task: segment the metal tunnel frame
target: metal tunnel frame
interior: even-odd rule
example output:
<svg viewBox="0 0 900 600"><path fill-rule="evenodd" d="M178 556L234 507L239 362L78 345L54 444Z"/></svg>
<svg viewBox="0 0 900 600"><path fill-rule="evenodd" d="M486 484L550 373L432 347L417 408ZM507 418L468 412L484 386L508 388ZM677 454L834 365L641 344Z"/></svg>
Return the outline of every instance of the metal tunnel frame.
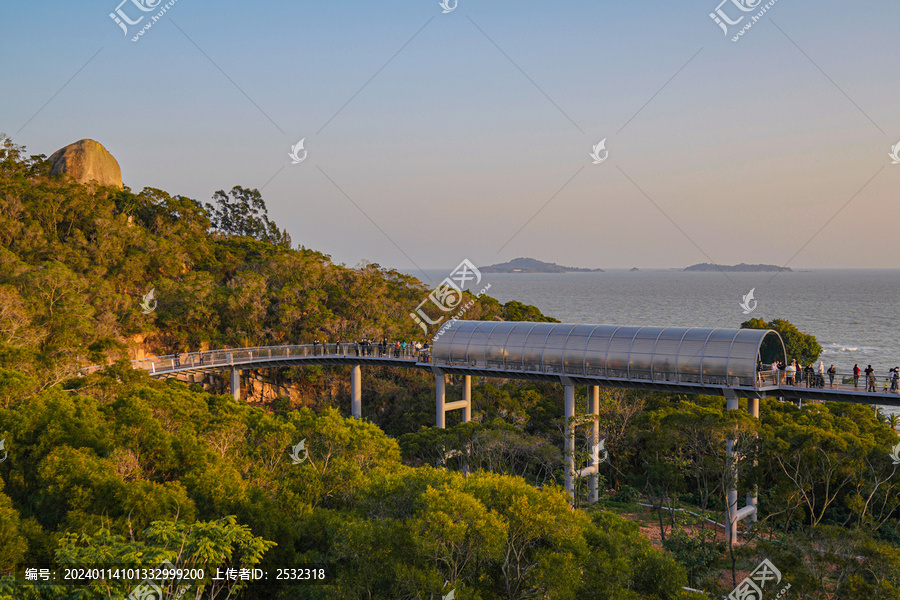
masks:
<svg viewBox="0 0 900 600"><path fill-rule="evenodd" d="M784 350L783 342L776 331L755 329L656 327L488 321L456 321L444 327L436 338L433 347L433 363L435 367L464 367L522 373L556 374L563 376L654 382L686 383L707 386L755 386L757 379L757 365L761 346L768 336L775 336Z"/></svg>

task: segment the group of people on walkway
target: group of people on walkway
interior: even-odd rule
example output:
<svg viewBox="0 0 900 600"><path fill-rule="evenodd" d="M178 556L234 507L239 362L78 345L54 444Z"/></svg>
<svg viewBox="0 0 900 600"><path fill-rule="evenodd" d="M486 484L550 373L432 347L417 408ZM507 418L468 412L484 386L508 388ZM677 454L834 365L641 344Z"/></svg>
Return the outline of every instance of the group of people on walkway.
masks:
<svg viewBox="0 0 900 600"><path fill-rule="evenodd" d="M825 378L827 374L829 387L834 388L838 372L834 364L826 369L823 361L819 360L816 365L808 364L804 366L795 359L788 364L777 361L770 365L773 381L777 385L785 385L813 387L825 387ZM852 371L853 385L859 388L859 381L862 374L867 392L877 392L877 375L872 366L868 365L865 369L861 369L859 364L855 364ZM900 367L895 367L889 370L883 383L883 392L888 393L897 393L900 389ZM764 369L760 363L760 370ZM844 382L838 381L839 385Z"/></svg>
<svg viewBox="0 0 900 600"><path fill-rule="evenodd" d="M799 386L804 384L808 387L824 387L826 373L829 377L829 383L833 388L836 370L833 364L826 371L823 361L819 361L818 365L809 364L805 366L795 359L788 364L778 361L771 363L771 368L773 380L777 385L781 384Z"/></svg>
<svg viewBox="0 0 900 600"><path fill-rule="evenodd" d="M352 352L357 356L366 357L372 356L385 357L392 356L396 358L407 357L418 357L420 353L429 351L428 343L423 344L417 341L388 341L386 337L379 341L364 339L349 343L338 342L334 343L334 347L330 349L328 341L313 340L313 356L324 356L332 354L342 355Z"/></svg>
<svg viewBox="0 0 900 600"><path fill-rule="evenodd" d="M861 371L859 365L855 364L853 370L854 387L858 387L859 381L860 373L865 374L866 392L877 392L877 377L874 370L870 364L866 369ZM886 393L896 393L900 387L900 367L895 367L890 369L883 383L883 391Z"/></svg>
<svg viewBox="0 0 900 600"><path fill-rule="evenodd" d="M411 356L417 356L420 352L428 350L428 346L427 341L424 345L417 341L398 341L390 342L384 337L379 343L369 339L358 340L355 344L355 350L356 356L376 356L381 357L392 356L396 358Z"/></svg>

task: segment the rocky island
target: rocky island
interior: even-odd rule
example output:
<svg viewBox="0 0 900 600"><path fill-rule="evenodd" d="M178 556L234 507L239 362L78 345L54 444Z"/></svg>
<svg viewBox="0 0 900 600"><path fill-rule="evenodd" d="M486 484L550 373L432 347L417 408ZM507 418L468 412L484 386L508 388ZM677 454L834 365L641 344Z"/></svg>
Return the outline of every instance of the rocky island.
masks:
<svg viewBox="0 0 900 600"><path fill-rule="evenodd" d="M482 273L556 273L579 272L606 272L602 269L593 269L561 266L555 263L550 263L531 258L517 258L505 263L500 263L479 268Z"/></svg>
<svg viewBox="0 0 900 600"><path fill-rule="evenodd" d="M733 266L725 265L720 265L709 263L700 263L682 269L686 272L695 271L703 272L708 271L749 272L777 272L781 271L788 272L792 272L792 268L765 264L751 264L741 263Z"/></svg>

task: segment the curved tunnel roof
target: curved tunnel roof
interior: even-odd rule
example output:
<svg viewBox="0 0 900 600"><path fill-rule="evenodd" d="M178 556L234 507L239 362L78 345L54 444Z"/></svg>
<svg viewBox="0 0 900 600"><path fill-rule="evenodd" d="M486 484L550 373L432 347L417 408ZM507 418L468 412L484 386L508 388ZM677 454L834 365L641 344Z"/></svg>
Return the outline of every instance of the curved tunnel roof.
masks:
<svg viewBox="0 0 900 600"><path fill-rule="evenodd" d="M434 340L433 361L434 366L461 366L521 372L545 373L602 378L681 382L711 385L752 385L756 382L757 364L761 345L768 336L775 336L783 350L783 342L775 330L708 328L654 327L494 321L455 321L443 327Z"/></svg>

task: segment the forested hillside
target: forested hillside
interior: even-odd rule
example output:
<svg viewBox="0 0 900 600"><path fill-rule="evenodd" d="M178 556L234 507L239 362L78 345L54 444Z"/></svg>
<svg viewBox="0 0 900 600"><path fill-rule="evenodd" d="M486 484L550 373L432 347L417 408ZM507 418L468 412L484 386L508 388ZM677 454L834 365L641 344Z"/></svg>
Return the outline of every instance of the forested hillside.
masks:
<svg viewBox="0 0 900 600"><path fill-rule="evenodd" d="M293 249L289 235L270 221L260 192L236 186L228 192L218 191L205 206L198 201L151 188L135 193L110 187L95 188L49 176L50 165L43 156L26 156L23 148L6 139L0 145L0 357L4 365L47 384L71 375L77 366L128 356L128 349L144 348L147 353L168 353L205 348L304 343L319 339L350 341L363 338L422 339L423 333L409 315L423 298L426 286L414 278L372 263L353 268L333 264L327 255L303 248ZM545 319L536 309L515 302L502 306L491 297L481 296L467 313L467 318ZM151 314L143 314L140 299L154 288L157 307Z"/></svg>
<svg viewBox="0 0 900 600"><path fill-rule="evenodd" d="M414 278L375 265L335 266L325 254L293 246L289 235L269 220L258 192L239 187L215 194L210 205L152 188L141 192L84 186L49 176L47 162L6 140L0 147L0 528L0 600L134 598L135 582L95 577L76 583L24 580L24 569L80 567L153 568L167 561L179 569L205 569L206 576L185 586L163 585L163 598L186 598L372 600L505 600L671 600L710 597L683 589L689 586L723 598L765 557L777 565L789 590L782 598L898 600L900 595L900 476L890 454L899 438L885 416L862 405L763 402L759 422L742 411L724 411L724 399L603 390L599 420L608 455L601 467L601 503L587 507L585 481L578 479L574 510L563 490L563 396L558 384L475 379L472 423L449 419L446 430L434 428L434 377L415 370L364 368L362 422L347 417L346 367L291 369L279 375L302 384L300 396L250 404L216 393L214 387L151 379L126 361L134 353L361 338L421 339L422 331L408 316L428 289ZM724 440L735 439L741 490L759 486L760 522L744 531L737 551L730 553L721 538L725 490L729 484ZM481 297L465 316L472 319L548 320L535 307ZM814 338L777 319L792 352L809 356L821 350ZM272 577L264 584L212 579L216 569L264 569ZM274 580L279 569L315 569L325 581ZM586 465L590 442L582 426L577 439L576 464ZM145 315L140 300L155 287L159 306ZM586 425L584 390L579 389L577 425ZM85 364L109 365L85 378L76 374ZM447 395L459 397L452 377Z"/></svg>

